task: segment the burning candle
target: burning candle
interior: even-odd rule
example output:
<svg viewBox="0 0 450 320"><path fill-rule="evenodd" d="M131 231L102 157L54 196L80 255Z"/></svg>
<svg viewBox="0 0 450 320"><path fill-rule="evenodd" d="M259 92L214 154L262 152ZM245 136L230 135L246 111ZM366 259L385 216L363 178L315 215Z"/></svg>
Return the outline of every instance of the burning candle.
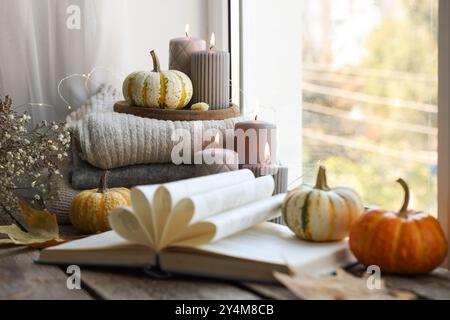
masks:
<svg viewBox="0 0 450 320"><path fill-rule="evenodd" d="M236 123L235 128L235 150L239 155L240 164L260 164L266 162L265 155L262 153L265 149L267 147L271 156L271 163L276 163L277 150L276 127L273 123L258 120L255 116L255 120Z"/></svg>
<svg viewBox="0 0 450 320"><path fill-rule="evenodd" d="M192 53L203 50L206 50L206 41L198 38L192 37L189 34L189 24L186 24L185 29L185 37L177 38L170 40L169 49L169 69L181 71L190 77L191 71L191 57Z"/></svg>
<svg viewBox="0 0 450 320"><path fill-rule="evenodd" d="M230 104L230 55L228 52L215 50L215 36L212 32L210 40L209 50L199 51L192 53L191 62L191 79L193 83L194 91L192 99L193 103L204 102L210 105L211 110L228 108Z"/></svg>

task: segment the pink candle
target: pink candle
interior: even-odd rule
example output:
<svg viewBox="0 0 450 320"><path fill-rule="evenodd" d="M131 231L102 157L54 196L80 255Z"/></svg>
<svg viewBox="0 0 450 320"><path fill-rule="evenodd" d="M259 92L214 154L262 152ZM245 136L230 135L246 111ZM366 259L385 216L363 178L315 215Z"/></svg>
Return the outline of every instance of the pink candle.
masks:
<svg viewBox="0 0 450 320"><path fill-rule="evenodd" d="M249 165L266 163L267 159L271 163L276 163L276 155L277 151L276 144L276 127L274 124L267 122L258 120L255 118L256 120L240 122L235 125L235 150L239 155L240 164L245 164ZM270 159L265 158L267 151L270 155ZM268 147L268 151L264 150Z"/></svg>
<svg viewBox="0 0 450 320"><path fill-rule="evenodd" d="M169 49L169 70L177 70L182 72L191 77L191 56L194 52L206 50L206 41L198 38L192 37L189 34L189 26L187 23L185 31L185 37L177 38L170 40Z"/></svg>

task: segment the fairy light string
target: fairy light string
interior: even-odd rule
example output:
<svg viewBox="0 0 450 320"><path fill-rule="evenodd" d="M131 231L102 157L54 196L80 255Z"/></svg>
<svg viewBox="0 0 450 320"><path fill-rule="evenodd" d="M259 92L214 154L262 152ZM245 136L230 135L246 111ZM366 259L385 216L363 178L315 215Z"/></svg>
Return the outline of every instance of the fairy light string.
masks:
<svg viewBox="0 0 450 320"><path fill-rule="evenodd" d="M67 76L61 79L58 84L57 89L58 94L61 99L66 105L67 109L71 111L72 107L70 103L64 96L61 91L63 84L66 80L77 77L84 78L84 85L86 92L90 95L95 93L89 90L89 83L91 80L93 74L98 70L102 69L108 72L114 79L118 80L119 78L112 70L106 67L102 66L96 66L88 73L87 74L83 73L75 73Z"/></svg>

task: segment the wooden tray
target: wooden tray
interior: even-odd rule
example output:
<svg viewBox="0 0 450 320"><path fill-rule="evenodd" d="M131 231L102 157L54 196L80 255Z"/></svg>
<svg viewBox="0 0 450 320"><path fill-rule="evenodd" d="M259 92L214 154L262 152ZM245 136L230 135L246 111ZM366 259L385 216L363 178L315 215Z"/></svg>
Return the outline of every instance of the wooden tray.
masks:
<svg viewBox="0 0 450 320"><path fill-rule="evenodd" d="M126 101L120 101L114 104L114 111L120 113L124 113L142 117L156 119L160 120L183 121L212 120L223 120L240 116L240 109L235 105L231 105L229 108L217 110L200 111L186 110L150 108L133 106L129 105Z"/></svg>

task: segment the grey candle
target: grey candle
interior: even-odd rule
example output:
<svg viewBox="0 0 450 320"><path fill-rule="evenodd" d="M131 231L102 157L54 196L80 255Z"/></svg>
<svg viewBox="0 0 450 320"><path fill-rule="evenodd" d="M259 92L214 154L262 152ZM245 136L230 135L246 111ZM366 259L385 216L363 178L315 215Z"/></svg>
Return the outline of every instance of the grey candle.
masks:
<svg viewBox="0 0 450 320"><path fill-rule="evenodd" d="M211 42L209 50L194 52L191 57L191 78L193 85L194 91L192 99L193 103L204 102L209 104L211 110L228 108L230 104L230 54L227 52L214 50L214 33L211 37Z"/></svg>
<svg viewBox="0 0 450 320"><path fill-rule="evenodd" d="M177 70L182 72L191 77L191 56L194 52L206 50L206 41L198 38L192 37L189 34L189 25L186 25L186 31L185 29L186 36L170 40L169 49L169 70Z"/></svg>

